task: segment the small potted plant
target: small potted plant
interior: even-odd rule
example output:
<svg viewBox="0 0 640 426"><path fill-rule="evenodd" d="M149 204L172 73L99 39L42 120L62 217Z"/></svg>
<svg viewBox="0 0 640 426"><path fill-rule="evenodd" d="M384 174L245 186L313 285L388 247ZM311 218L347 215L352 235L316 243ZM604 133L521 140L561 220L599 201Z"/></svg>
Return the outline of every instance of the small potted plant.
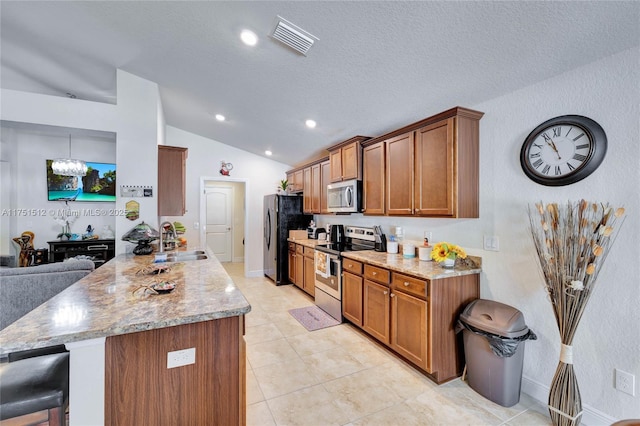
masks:
<svg viewBox="0 0 640 426"><path fill-rule="evenodd" d="M288 191L289 185L288 180L284 179L285 180L281 180L279 185L277 189L280 194L287 194L287 189Z"/></svg>
<svg viewBox="0 0 640 426"><path fill-rule="evenodd" d="M466 252L459 246L446 242L438 242L434 247L431 252L431 256L436 262L440 262L441 266L447 268L453 268L455 264L456 258L459 257L463 259L467 257Z"/></svg>

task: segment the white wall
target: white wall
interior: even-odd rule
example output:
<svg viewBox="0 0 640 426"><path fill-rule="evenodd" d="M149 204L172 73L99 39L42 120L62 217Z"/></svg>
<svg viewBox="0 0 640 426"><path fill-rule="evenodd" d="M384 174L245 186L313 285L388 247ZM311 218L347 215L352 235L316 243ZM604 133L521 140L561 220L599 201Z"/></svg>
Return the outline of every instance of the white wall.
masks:
<svg viewBox="0 0 640 426"><path fill-rule="evenodd" d="M164 142L164 135L162 131L164 121L158 85L118 69L117 73L118 97L117 105L105 104L74 99L2 89L1 98L0 119L8 121L112 132L116 133L116 156L118 185L151 185L157 192L157 145ZM138 222L143 220L157 227L157 200L155 192L153 197L136 199L140 204L140 220L132 222L121 215L115 216L116 249L118 253L131 250L134 245L120 240L121 236ZM124 210L125 204L131 198L121 198L118 192L115 206L116 210ZM12 174L21 168L21 164L12 164ZM16 201L14 208L23 208Z"/></svg>
<svg viewBox="0 0 640 426"><path fill-rule="evenodd" d="M12 220L10 235L2 235L3 240L18 236L24 231L29 230L35 233L34 247L39 248L48 248L47 241L55 240L57 235L63 230L54 220L54 215L63 210L70 210L78 215L71 227L71 233L83 234L90 223L99 234L104 225L109 225L113 231L115 224L115 217L111 215L104 215L92 213L104 209L113 209L115 203L73 202L67 207L64 202L47 200L46 160L69 155L69 137L63 130L56 128L49 132L45 129L50 126L34 128L11 128L2 126L2 143L13 146L10 151L15 152L15 156L3 151L2 160L18 166L13 168L15 173L8 179L11 184L11 189L15 194L15 201L2 205L2 209L9 209L9 216ZM72 157L94 162L115 163L116 157L115 135L111 134L104 137L96 137L76 135L72 136ZM3 249L0 254L16 254L17 245ZM20 213L8 207L13 205L15 210L26 209L32 211Z"/></svg>
<svg viewBox="0 0 640 426"><path fill-rule="evenodd" d="M316 216L317 222L370 225L381 224L386 233L392 232L395 225L403 226L407 238L421 241L424 230L432 230L434 241L445 240L457 243L483 258L483 271L481 275L481 297L495 300L514 306L523 312L527 325L538 335L538 340L526 342L523 389L546 404L548 389L559 359L560 340L552 311L548 302L528 226L527 205L539 201L547 202L585 199L625 206L628 216L605 264L574 340L574 364L584 404L591 412L583 420L588 424L602 424L604 419L640 418L640 284L640 255L637 247L640 236L640 49L636 48L481 104L467 106L485 113L480 123L480 219L411 219L353 216ZM567 114L585 115L597 121L605 129L609 144L607 155L599 169L583 181L564 187L545 187L530 181L520 169L519 154L523 141L532 129L549 118ZM636 375L636 397L614 390L614 367ZM482 250L483 235L494 235L500 238L500 252ZM605 414L599 418L592 416L599 411Z"/></svg>
<svg viewBox="0 0 640 426"><path fill-rule="evenodd" d="M199 231L194 229L194 223L199 222L200 192L200 181L202 177L215 177L224 178L219 172L222 161L233 163L233 169L230 173L232 179L241 179L246 181L246 189L247 231L245 237L245 271L250 276L263 276L263 201L264 195L275 193L279 181L285 177L285 172L292 167L247 152L167 125L166 132L166 145L184 147L188 148L187 175L186 214L181 218L168 218L181 221L188 229L186 236L190 244L196 243L200 245L205 243L199 241Z"/></svg>

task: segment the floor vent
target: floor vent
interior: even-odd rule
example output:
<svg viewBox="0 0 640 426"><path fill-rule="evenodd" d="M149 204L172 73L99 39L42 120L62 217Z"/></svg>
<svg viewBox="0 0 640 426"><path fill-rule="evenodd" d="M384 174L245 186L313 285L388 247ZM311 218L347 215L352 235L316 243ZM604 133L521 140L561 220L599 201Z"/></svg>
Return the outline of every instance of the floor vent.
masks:
<svg viewBox="0 0 640 426"><path fill-rule="evenodd" d="M282 18L278 15L276 25L271 35L272 37L305 56L318 38Z"/></svg>

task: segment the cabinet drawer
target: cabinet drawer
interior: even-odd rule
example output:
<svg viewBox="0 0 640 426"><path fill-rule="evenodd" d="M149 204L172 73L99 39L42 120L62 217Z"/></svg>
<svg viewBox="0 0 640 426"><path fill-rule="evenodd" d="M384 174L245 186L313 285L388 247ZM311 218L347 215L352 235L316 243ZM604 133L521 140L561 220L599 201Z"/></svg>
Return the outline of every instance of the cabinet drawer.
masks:
<svg viewBox="0 0 640 426"><path fill-rule="evenodd" d="M345 258L344 257L342 264L343 270L346 271L359 275L362 275L363 271L363 264L360 262L351 259Z"/></svg>
<svg viewBox="0 0 640 426"><path fill-rule="evenodd" d="M426 299L426 281L416 278L394 272L392 275L392 288L396 290L411 294L417 296L421 298Z"/></svg>
<svg viewBox="0 0 640 426"><path fill-rule="evenodd" d="M315 249L311 247L306 247L305 245L304 250L304 256L307 257L314 257L314 255Z"/></svg>
<svg viewBox="0 0 640 426"><path fill-rule="evenodd" d="M290 242L289 241L288 246L289 251L295 251L296 249L296 244L292 242Z"/></svg>
<svg viewBox="0 0 640 426"><path fill-rule="evenodd" d="M390 271L385 269L373 266L367 264L364 268L364 275L367 279L378 282L382 284L389 284L390 280Z"/></svg>
<svg viewBox="0 0 640 426"><path fill-rule="evenodd" d="M296 253L299 254L303 255L304 253L304 246L300 245L301 244L296 244Z"/></svg>

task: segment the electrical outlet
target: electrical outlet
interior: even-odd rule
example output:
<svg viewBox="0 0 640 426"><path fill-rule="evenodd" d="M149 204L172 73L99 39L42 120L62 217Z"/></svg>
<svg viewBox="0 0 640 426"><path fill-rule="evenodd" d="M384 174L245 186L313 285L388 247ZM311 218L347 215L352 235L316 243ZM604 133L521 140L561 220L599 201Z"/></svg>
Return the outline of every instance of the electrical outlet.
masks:
<svg viewBox="0 0 640 426"><path fill-rule="evenodd" d="M635 397L635 375L631 374L615 368L615 388L620 391L628 394Z"/></svg>
<svg viewBox="0 0 640 426"><path fill-rule="evenodd" d="M167 369L188 365L195 364L195 347L193 348L169 352L167 354Z"/></svg>
<svg viewBox="0 0 640 426"><path fill-rule="evenodd" d="M499 238L496 236L489 236L485 235L484 237L483 246L484 250L493 251L499 251Z"/></svg>

